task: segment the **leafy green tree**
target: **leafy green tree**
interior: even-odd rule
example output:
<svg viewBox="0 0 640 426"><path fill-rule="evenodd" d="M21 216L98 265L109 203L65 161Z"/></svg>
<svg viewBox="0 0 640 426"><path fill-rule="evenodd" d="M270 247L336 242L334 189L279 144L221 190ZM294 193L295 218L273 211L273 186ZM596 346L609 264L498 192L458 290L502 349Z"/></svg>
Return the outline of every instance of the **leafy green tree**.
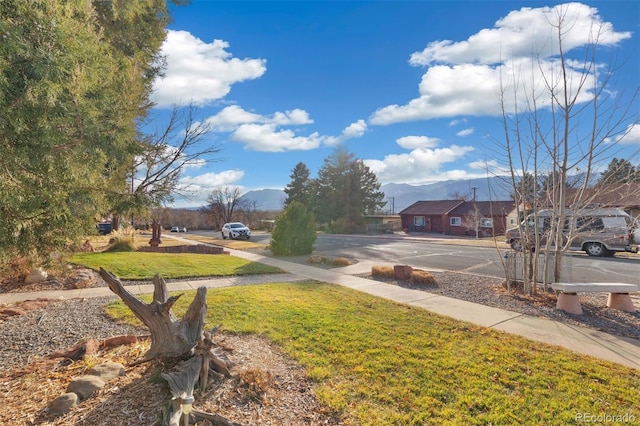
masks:
<svg viewBox="0 0 640 426"><path fill-rule="evenodd" d="M127 183L126 174L135 156L142 151L136 125L150 105L149 96L153 77L159 69L154 62L163 39L166 20L166 2L157 0L127 1L95 1L55 2L44 0L5 0L0 3L0 30L3 40L0 44L0 117L0 197L3 201L0 207L0 248L3 253L47 253L65 246L93 229L100 212L108 211L115 202L107 194L120 194Z"/></svg>
<svg viewBox="0 0 640 426"><path fill-rule="evenodd" d="M364 214L372 214L387 203L384 200L384 193L380 191L380 185L375 174L366 166L362 160L355 158L354 154L339 146L336 151L326 158L316 180L316 216L320 223L327 223L337 232L360 232Z"/></svg>
<svg viewBox="0 0 640 426"><path fill-rule="evenodd" d="M0 3L0 32L4 38L0 48L0 103L3 113L0 119L0 196L3 200L0 213L0 225L4 231L0 237L0 247L25 253L35 249L46 253L50 248L64 245L68 238L86 231L102 200L99 192L95 190L103 180L103 170L113 146L111 136L119 120L105 115L117 101L113 84L118 69L110 59L110 50L95 30L90 8L84 3L61 4L57 2L12 0Z"/></svg>
<svg viewBox="0 0 640 426"><path fill-rule="evenodd" d="M313 194L313 181L310 177L310 172L307 166L304 163L300 162L294 167L290 176L291 180L289 184L285 187L284 191L287 195L284 204L286 208L292 201L297 201L308 207L311 205Z"/></svg>
<svg viewBox="0 0 640 426"><path fill-rule="evenodd" d="M306 255L312 253L316 239L316 228L314 215L301 203L297 201L292 201L284 210L281 214L276 217L275 224L271 236L270 250L277 256Z"/></svg>
<svg viewBox="0 0 640 426"><path fill-rule="evenodd" d="M640 166L636 167L628 160L624 159L613 158L605 171L601 173L601 176L598 182L598 185L606 185L619 184L633 182L640 182Z"/></svg>
<svg viewBox="0 0 640 426"><path fill-rule="evenodd" d="M165 28L170 19L166 0L142 0L134 2L126 0L92 1L96 23L117 62L118 70L118 83L120 90L118 112L121 118L121 128L117 136L122 149L114 151L110 156L108 178L105 182L105 192L109 206L107 212L114 217L114 228L118 228L120 215L144 216L153 208L158 206L164 201L171 201L171 189L176 187L181 167L175 164L184 161L184 156L173 156L175 150L170 144L175 142L179 148L189 136L185 136L183 141L174 141L175 128L179 123L180 114L176 110L161 135L139 133L137 129L149 120L147 114L152 104L149 98L154 79L161 74L164 63L159 51L165 38ZM186 118L183 123L187 129L191 122ZM190 135L198 133L190 130ZM187 117L191 118L190 110Z"/></svg>

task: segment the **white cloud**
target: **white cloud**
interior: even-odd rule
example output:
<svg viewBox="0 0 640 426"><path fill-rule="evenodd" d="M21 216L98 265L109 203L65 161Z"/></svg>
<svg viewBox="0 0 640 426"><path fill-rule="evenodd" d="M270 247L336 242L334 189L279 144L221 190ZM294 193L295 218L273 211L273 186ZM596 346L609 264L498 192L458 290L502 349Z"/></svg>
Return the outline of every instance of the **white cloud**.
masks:
<svg viewBox="0 0 640 426"><path fill-rule="evenodd" d="M471 177L468 173L460 170L455 170L443 172L439 169L445 164L454 162L475 149L473 147L453 145L447 148L432 149L428 148L417 148L408 153L387 155L383 160L364 160L365 164L374 172L381 183L400 182L411 184L423 184L445 179L462 179Z"/></svg>
<svg viewBox="0 0 640 426"><path fill-rule="evenodd" d="M194 176L185 176L180 179L180 184L181 188L186 188L190 190L197 190L197 191L209 189L213 189L219 186L231 185L240 180L244 175L244 171L235 169L237 170L228 170L217 173L214 172L210 172Z"/></svg>
<svg viewBox="0 0 640 426"><path fill-rule="evenodd" d="M176 198L174 205L176 207L202 206L207 203L207 199L214 189L220 187L231 186L243 188L236 183L244 177L244 171L236 169L237 170L226 170L218 173L212 172L205 173L193 176L183 176L179 182L179 194Z"/></svg>
<svg viewBox="0 0 640 426"><path fill-rule="evenodd" d="M474 130L473 128L466 128L468 129L464 129L456 133L456 135L461 137L466 136L473 134Z"/></svg>
<svg viewBox="0 0 640 426"><path fill-rule="evenodd" d="M542 86L543 75L560 89L557 30L553 25L561 16L565 21L566 31L563 35L563 48L565 53L597 41L600 46L615 44L631 36L629 32L615 32L611 23L603 22L595 9L579 3L569 3L555 7L525 8L513 12L497 22L495 28L482 30L462 42L444 41L431 42L424 50L412 54L410 60L411 65L428 67L419 85L419 96L403 105L394 104L380 108L371 115L369 122L375 125L385 125L401 122L468 115L472 116L501 115L499 92L514 93L514 88L518 88L518 104L525 105L525 96L538 99L537 108L550 105L549 94ZM595 86L595 76L591 74L586 76L581 63L572 61L569 57L566 61L570 93L577 93L583 82L577 104L590 98L588 90ZM515 110L515 100L508 96L504 103L507 114Z"/></svg>
<svg viewBox="0 0 640 426"><path fill-rule="evenodd" d="M557 29L552 25L562 17L568 30L563 37L563 49L567 51L591 43L596 39L600 45L613 45L632 35L628 32L615 32L611 23L602 21L597 9L580 3L568 3L551 7L532 8L527 7L511 12L505 17L497 21L494 28L481 30L464 41L458 42L447 40L431 42L423 51L412 53L410 60L411 65L429 66L435 63L460 64L464 63L485 64L497 64L507 59L528 58L535 54L543 58L559 55Z"/></svg>
<svg viewBox="0 0 640 426"><path fill-rule="evenodd" d="M299 109L295 109L291 111L281 112L275 112L272 118L266 122L272 122L279 125L289 125L310 124L314 121L310 119L308 114L306 111Z"/></svg>
<svg viewBox="0 0 640 426"><path fill-rule="evenodd" d="M230 45L224 40L215 40L210 43L206 43L186 31L178 31L168 30L166 39L161 48L161 52L166 58L166 68L164 77L156 79L152 99L160 107L169 107L173 105L184 105L190 103L198 105L205 105L215 100L222 98L228 94L233 84L247 80L259 78L266 70L266 59L235 58L226 50Z"/></svg>
<svg viewBox="0 0 640 426"><path fill-rule="evenodd" d="M242 124L249 123L264 122L263 116L249 112L236 105L231 105L223 109L215 115L208 118L204 121L211 127L211 131L228 132L232 131Z"/></svg>
<svg viewBox="0 0 640 426"><path fill-rule="evenodd" d="M640 144L640 124L631 124L626 129L625 133L617 138L617 142L625 144Z"/></svg>
<svg viewBox="0 0 640 426"><path fill-rule="evenodd" d="M476 170L490 170L499 168L499 163L495 160L489 160L487 161L476 161L469 163L469 167Z"/></svg>
<svg viewBox="0 0 640 426"><path fill-rule="evenodd" d="M195 158L185 163L185 168L188 169L199 169L207 165L207 161L204 159Z"/></svg>
<svg viewBox="0 0 640 426"><path fill-rule="evenodd" d="M323 138L323 144L329 146L334 146L339 144L347 140L361 137L365 133L367 129L367 125L364 120L360 119L355 122L344 128L340 135L336 137L332 136L328 136Z"/></svg>
<svg viewBox="0 0 640 426"><path fill-rule="evenodd" d="M206 119L206 123L211 126L211 131L227 132L231 132L235 130L240 126L244 124L265 124L288 125L296 125L309 124L314 123L306 111L299 109L295 109L291 111L277 112L270 116L261 115L249 112L236 105L231 105L223 109L215 115Z"/></svg>
<svg viewBox="0 0 640 426"><path fill-rule="evenodd" d="M364 134L367 129L367 125L364 120L359 120L347 126L343 131L341 135L345 138L353 138L360 137Z"/></svg>
<svg viewBox="0 0 640 426"><path fill-rule="evenodd" d="M396 142L398 145L406 149L427 148L432 148L436 147L440 143L440 139L436 138L432 138L425 136L407 136L396 139Z"/></svg>
<svg viewBox="0 0 640 426"><path fill-rule="evenodd" d="M363 120L359 120L344 128L339 136L323 136L315 132L307 136L296 135L295 131L288 129L282 129L282 126L304 125L314 123L307 112L301 109L295 109L283 112L276 112L270 115L263 115L249 112L236 105L231 105L223 109L215 115L206 119L206 123L210 126L212 131L232 133L231 140L244 144L246 149L257 151L274 152L297 150L309 150L317 148L322 145L335 145L349 139L360 137L367 131L367 123Z"/></svg>
<svg viewBox="0 0 640 426"><path fill-rule="evenodd" d="M275 152L279 152L297 150L310 150L319 147L323 139L315 132L308 136L296 136L292 130L278 130L275 124L242 124L235 130L231 136L232 140L245 144L245 148L256 151Z"/></svg>
<svg viewBox="0 0 640 426"><path fill-rule="evenodd" d="M454 119L449 122L449 126L451 127L456 126L459 124L466 123L467 121L467 119Z"/></svg>

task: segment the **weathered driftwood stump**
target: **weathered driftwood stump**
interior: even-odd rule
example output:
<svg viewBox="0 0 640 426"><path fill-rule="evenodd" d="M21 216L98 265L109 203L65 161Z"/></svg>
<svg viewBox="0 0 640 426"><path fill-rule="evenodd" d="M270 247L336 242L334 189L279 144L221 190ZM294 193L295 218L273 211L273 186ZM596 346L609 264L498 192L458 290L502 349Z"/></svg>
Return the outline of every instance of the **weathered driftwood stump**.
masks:
<svg viewBox="0 0 640 426"><path fill-rule="evenodd" d="M149 303L145 303L125 289L120 280L113 274L101 267L100 274L113 292L121 298L139 320L149 328L151 335L151 346L141 363L156 358L181 357L185 359L179 363L174 371L161 374L168 381L173 398L162 424L173 426L179 426L181 417L187 425L190 415L213 421L215 425L231 425L235 424L218 415L194 411L191 415L194 389L198 381L201 394L205 391L211 370L230 378L230 364L225 358L221 349L215 346L212 337L217 328L208 331L204 330L205 319L207 307L206 300L206 287L199 287L194 299L182 319L178 320L170 309L182 295L170 296L165 281L157 275L153 278L154 288L153 300Z"/></svg>

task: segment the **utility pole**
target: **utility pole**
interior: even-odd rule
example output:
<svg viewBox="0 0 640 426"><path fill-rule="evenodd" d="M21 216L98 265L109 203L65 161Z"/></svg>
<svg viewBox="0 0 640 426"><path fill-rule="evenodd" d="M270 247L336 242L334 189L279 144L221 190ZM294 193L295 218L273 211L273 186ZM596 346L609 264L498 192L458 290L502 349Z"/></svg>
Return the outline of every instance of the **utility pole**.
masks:
<svg viewBox="0 0 640 426"><path fill-rule="evenodd" d="M474 186L473 188L472 186L473 194L474 212L475 232L475 239L478 239L478 235L479 219L480 221L479 215L476 204L476 190L479 188Z"/></svg>
<svg viewBox="0 0 640 426"><path fill-rule="evenodd" d="M391 203L391 213L392 215L395 214L395 197L389 197L389 199Z"/></svg>

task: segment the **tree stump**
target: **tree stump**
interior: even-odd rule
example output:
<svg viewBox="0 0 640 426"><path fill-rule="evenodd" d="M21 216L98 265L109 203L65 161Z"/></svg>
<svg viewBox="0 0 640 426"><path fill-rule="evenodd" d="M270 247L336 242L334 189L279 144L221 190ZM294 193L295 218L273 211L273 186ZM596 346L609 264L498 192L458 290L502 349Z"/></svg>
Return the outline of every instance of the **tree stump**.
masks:
<svg viewBox="0 0 640 426"><path fill-rule="evenodd" d="M164 424L178 426L181 418L188 424L189 413L185 413L185 409L190 412L195 385L199 381L201 394L206 389L210 368L226 377L231 377L229 362L225 359L221 349L215 346L212 336L217 331L217 327L208 332L204 330L205 318L207 309L206 298L207 287L198 287L195 297L182 319L178 320L170 309L182 295L170 296L164 279L156 274L153 279L154 289L153 300L149 303L145 303L125 289L121 282L114 274L101 267L100 274L113 292L121 298L139 320L149 328L151 335L151 346L141 363L156 358L171 358L175 357L186 358L176 366L175 371L161 374L169 384L173 396ZM210 415L218 420L216 424L227 425L235 424L217 415ZM204 415L208 413L197 413Z"/></svg>

